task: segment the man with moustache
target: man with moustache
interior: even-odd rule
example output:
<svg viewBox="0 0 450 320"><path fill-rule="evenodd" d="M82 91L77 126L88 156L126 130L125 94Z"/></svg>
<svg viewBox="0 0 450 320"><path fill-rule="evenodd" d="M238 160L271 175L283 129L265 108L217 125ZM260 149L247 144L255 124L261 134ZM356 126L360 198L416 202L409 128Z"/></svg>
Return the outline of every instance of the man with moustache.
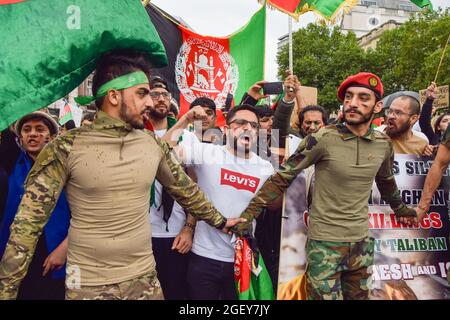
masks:
<svg viewBox="0 0 450 320"><path fill-rule="evenodd" d="M228 217L238 217L265 181L274 171L271 163L261 158L255 153L257 134L259 127L257 107L249 105L237 105L228 112L225 125L226 145L218 145L207 143L193 142L189 144L183 142L175 148L181 160L196 175L198 185L218 210ZM232 300L237 299L234 281L234 242L231 235L218 233L202 221L198 221L196 226L189 264L187 280L188 284L189 298L196 300ZM192 121L197 117L191 117Z"/></svg>
<svg viewBox="0 0 450 320"><path fill-rule="evenodd" d="M303 138L308 135L316 132L327 124L328 119L328 115L326 111L323 107L316 105L308 105L300 111L299 115L300 137Z"/></svg>
<svg viewBox="0 0 450 320"><path fill-rule="evenodd" d="M413 133L413 126L419 120L420 109L419 96L417 93L405 91L393 94L397 97L390 103L385 112L387 117L386 127L384 131L391 139L395 153L402 154L414 154L419 156L426 155L430 156L432 153L432 148L429 150L427 141L421 138Z"/></svg>
<svg viewBox="0 0 450 320"><path fill-rule="evenodd" d="M150 219L152 227L152 245L156 263L156 268L158 277L166 300L179 300L186 299L187 295L186 290L186 276L188 260L188 253L192 247L193 228L188 227L192 224L195 224L195 220L190 216L187 221L186 214L181 206L177 204L160 182L155 181L151 188ZM150 107L147 114L148 118L144 126L149 130L154 132L157 137L163 137L169 129L173 127L177 124L177 120L169 115L171 104L171 94L168 90L168 84L164 79L158 76L153 76L150 80L150 96L154 105ZM177 141L172 144L176 145Z"/></svg>
<svg viewBox="0 0 450 320"><path fill-rule="evenodd" d="M48 143L38 156L25 182L25 191L16 216L11 228L11 234L0 267L0 299L12 299L16 297L18 288L27 270L35 249L37 240L49 218L63 187L72 213L68 237L68 255L66 285L66 299L159 299L163 298L157 277L151 243L151 229L148 217L149 207L149 189L156 178L188 212L222 230L226 231L239 219L226 219L211 205L195 183L188 177L174 158L168 145L155 137L153 133L144 130L144 115L147 109L153 106L148 79L150 61L140 52L123 49L105 53L98 59L93 80L93 96L75 99L79 104L87 104L95 100L98 111L94 123L67 132Z"/></svg>
<svg viewBox="0 0 450 320"><path fill-rule="evenodd" d="M269 178L241 216L247 218L247 225L234 227L236 232L244 232L253 218L258 216L261 210L281 195L300 172L311 165L315 164L316 176L308 233L307 252L308 267L306 273L308 299L368 299L368 267L373 263L374 239L368 236L368 201L374 178L382 197L389 204L398 218L412 224L416 216L415 211L404 204L396 185L392 170L393 158L393 148L387 136L372 129L370 124L375 114L381 111L382 105L383 86L379 77L371 73L362 72L349 77L343 81L338 90L338 97L344 104L344 123L325 127L303 139L296 151L284 164L279 171Z"/></svg>

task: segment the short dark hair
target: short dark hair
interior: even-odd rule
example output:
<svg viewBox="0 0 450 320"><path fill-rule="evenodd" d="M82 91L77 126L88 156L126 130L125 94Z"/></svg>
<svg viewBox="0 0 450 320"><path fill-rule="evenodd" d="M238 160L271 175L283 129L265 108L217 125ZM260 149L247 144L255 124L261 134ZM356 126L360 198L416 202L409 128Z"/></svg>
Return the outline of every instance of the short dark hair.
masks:
<svg viewBox="0 0 450 320"><path fill-rule="evenodd" d="M444 117L450 115L450 112L446 112L448 113L444 113L440 115L439 116L436 120L434 126L434 131L436 134L440 134L442 133L439 128L441 122Z"/></svg>
<svg viewBox="0 0 450 320"><path fill-rule="evenodd" d="M76 126L74 120L70 120L68 121L64 124L64 128L67 130L71 130L75 128L76 128Z"/></svg>
<svg viewBox="0 0 450 320"><path fill-rule="evenodd" d="M93 121L95 116L95 113L91 112L88 112L84 113L82 120L82 121L86 120L89 121Z"/></svg>
<svg viewBox="0 0 450 320"><path fill-rule="evenodd" d="M104 84L118 77L135 71L143 71L149 78L151 64L147 58L146 53L128 49L118 49L106 53L99 58L97 62L92 84L92 92L95 97L99 88ZM95 102L97 108L100 108L104 101L104 97L99 97Z"/></svg>
<svg viewBox="0 0 450 320"><path fill-rule="evenodd" d="M238 111L247 110L253 112L259 121L259 117L257 109L253 106L248 104L241 104L243 105L238 105L232 108L228 113L226 119L226 123L229 125L235 115Z"/></svg>
<svg viewBox="0 0 450 320"><path fill-rule="evenodd" d="M263 105L258 105L257 107L259 118L265 117L269 117L274 115L274 110L270 108L270 106L266 104L261 104Z"/></svg>
<svg viewBox="0 0 450 320"><path fill-rule="evenodd" d="M206 97L197 97L190 105L190 109L197 105L199 105L203 107L207 107L212 110L216 113L216 106L215 102L211 99Z"/></svg>
<svg viewBox="0 0 450 320"><path fill-rule="evenodd" d="M401 99L399 100L407 100L409 105L410 113L412 115L420 115L420 106L419 101L412 97L411 96L403 95L404 96L400 96L393 100Z"/></svg>
<svg viewBox="0 0 450 320"><path fill-rule="evenodd" d="M317 111L322 113L322 119L325 125L328 123L328 114L326 110L321 106L317 105L309 105L302 109L302 110L299 114L299 125L303 125L302 124L304 120L305 114L306 113L310 111Z"/></svg>

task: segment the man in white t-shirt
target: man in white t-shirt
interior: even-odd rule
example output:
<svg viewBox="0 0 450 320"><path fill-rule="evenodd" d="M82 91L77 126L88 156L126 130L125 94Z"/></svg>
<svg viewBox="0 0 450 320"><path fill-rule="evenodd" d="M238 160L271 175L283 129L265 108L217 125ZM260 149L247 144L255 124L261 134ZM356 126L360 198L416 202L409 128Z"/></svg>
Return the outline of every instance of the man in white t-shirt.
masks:
<svg viewBox="0 0 450 320"><path fill-rule="evenodd" d="M212 144L200 143L194 139L187 139L175 149L184 163L195 172L198 185L218 210L226 217L238 217L265 181L274 171L271 163L259 157L252 149L256 148L256 141L259 125L259 121L256 108L249 105L240 105L231 109L227 116L225 130L226 138L226 145L222 146ZM218 233L200 220L196 226L189 264L187 278L189 299L222 300L237 299L234 281L234 236Z"/></svg>

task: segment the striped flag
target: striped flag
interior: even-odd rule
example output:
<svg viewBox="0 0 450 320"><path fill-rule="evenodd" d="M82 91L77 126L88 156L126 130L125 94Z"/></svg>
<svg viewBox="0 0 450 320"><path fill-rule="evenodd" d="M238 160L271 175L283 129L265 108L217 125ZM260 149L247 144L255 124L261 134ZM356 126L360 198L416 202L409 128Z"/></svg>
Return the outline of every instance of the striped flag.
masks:
<svg viewBox="0 0 450 320"><path fill-rule="evenodd" d="M273 7L293 17L297 20L301 14L311 11L317 13L323 17L328 20L333 20L335 16L339 13L341 9L348 10L360 2L357 0L267 0L266 3L271 7ZM264 0L259 0L260 3Z"/></svg>
<svg viewBox="0 0 450 320"><path fill-rule="evenodd" d="M180 105L180 116L189 110L189 105L196 97L208 97L215 101L218 108L216 126L221 126L225 125L225 119L220 109L225 105L228 94L232 94L239 102L245 92L256 82L264 79L265 34L266 10L264 6L256 12L247 24L238 31L227 37L216 37L198 34L184 27L172 17L154 5L150 3L146 8L152 22L155 26L165 47L169 63L167 67L153 70L153 73L162 76L168 82L169 90Z"/></svg>
<svg viewBox="0 0 450 320"><path fill-rule="evenodd" d="M64 100L63 102L64 104L60 107L59 120L59 124L63 126L66 123L71 120L73 120L73 116L71 108L68 102Z"/></svg>

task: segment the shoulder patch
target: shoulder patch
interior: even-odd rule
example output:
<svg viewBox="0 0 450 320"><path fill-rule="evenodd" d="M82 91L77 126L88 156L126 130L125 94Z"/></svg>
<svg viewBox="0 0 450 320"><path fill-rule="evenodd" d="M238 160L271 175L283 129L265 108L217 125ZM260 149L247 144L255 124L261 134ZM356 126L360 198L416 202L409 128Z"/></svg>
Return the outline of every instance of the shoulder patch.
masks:
<svg viewBox="0 0 450 320"><path fill-rule="evenodd" d="M306 150L311 150L318 142L318 141L315 137L311 135L312 136L307 137L306 140L307 138L306 145Z"/></svg>

